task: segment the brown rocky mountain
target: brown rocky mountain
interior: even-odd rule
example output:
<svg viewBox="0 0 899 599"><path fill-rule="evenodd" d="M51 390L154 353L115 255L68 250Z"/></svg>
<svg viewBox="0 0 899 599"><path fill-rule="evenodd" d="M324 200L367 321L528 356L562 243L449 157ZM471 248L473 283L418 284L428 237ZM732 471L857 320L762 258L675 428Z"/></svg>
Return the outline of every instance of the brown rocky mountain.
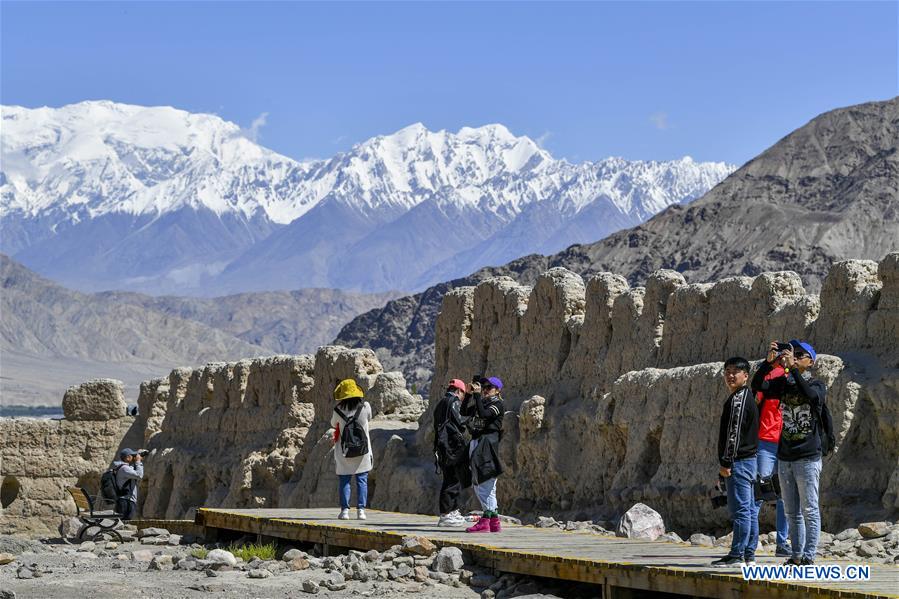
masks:
<svg viewBox="0 0 899 599"><path fill-rule="evenodd" d="M596 243L575 245L553 256L526 256L503 266L480 270L467 277L436 285L417 295L397 299L346 324L334 342L375 349L386 369L401 369L409 380L425 391L434 359L434 325L444 292L456 287L472 285L492 276L507 275L524 284L533 284L540 272L559 265L583 275L607 271L625 276L632 285L640 285L653 270L666 267L681 272L689 282L702 282L734 275L754 275L766 271L792 270L800 274L807 289L816 292L831 263L850 258L882 259L888 252L899 250L899 98L833 110L821 115L790 134L741 167L705 195L687 206L672 206L641 225L614 234Z"/></svg>
<svg viewBox="0 0 899 599"><path fill-rule="evenodd" d="M210 361L231 360L280 353L309 353L330 340L342 324L357 314L396 296L392 294L363 295L324 289L246 294L208 299L172 297L153 297L132 293L110 292L87 294L70 290L38 275L0 253L0 359L0 393L3 405L24 404L57 404L67 386L94 377L116 377L135 389L140 381L166 373L174 367L200 365Z"/></svg>

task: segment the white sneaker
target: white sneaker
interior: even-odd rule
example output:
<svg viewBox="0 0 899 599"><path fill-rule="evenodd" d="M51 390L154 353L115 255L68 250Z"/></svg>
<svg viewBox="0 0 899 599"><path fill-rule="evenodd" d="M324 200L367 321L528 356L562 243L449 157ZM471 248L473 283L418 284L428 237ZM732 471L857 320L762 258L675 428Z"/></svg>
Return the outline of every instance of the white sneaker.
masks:
<svg viewBox="0 0 899 599"><path fill-rule="evenodd" d="M341 509L341 510L338 516L338 519L343 520L348 520L349 518L349 509Z"/></svg>
<svg viewBox="0 0 899 599"><path fill-rule="evenodd" d="M357 508L357 519L362 520L366 520L367 518L364 508Z"/></svg>
<svg viewBox="0 0 899 599"><path fill-rule="evenodd" d="M462 526L466 524L466 520L461 515L457 509L440 517L438 521L438 526L445 527L451 527Z"/></svg>

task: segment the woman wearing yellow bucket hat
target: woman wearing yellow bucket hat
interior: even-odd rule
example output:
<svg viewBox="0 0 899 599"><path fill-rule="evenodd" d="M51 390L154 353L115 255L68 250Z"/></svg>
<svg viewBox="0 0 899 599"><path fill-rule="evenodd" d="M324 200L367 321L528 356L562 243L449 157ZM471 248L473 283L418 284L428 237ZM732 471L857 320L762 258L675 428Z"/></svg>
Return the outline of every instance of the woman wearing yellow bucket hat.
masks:
<svg viewBox="0 0 899 599"><path fill-rule="evenodd" d="M330 422L333 432L332 439L336 469L339 480L339 494L341 509L338 519L349 519L349 506L351 493L350 484L351 480L355 475L357 496L357 519L366 519L365 510L367 502L367 480L369 471L373 468L373 458L369 430L369 422L372 417L371 405L363 399L363 391L353 379L346 379L339 382L332 395L337 403L333 411Z"/></svg>

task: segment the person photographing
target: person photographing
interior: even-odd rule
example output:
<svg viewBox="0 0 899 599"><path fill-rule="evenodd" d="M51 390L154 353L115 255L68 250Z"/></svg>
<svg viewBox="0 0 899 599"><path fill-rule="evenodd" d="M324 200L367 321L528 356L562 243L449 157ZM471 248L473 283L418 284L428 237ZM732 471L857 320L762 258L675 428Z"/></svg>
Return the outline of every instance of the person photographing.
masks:
<svg viewBox="0 0 899 599"><path fill-rule="evenodd" d="M440 517L437 526L462 526L467 523L460 511L459 497L462 490L471 486L471 476L468 459L468 445L465 433L465 420L461 413L461 404L466 395L467 385L460 379L452 379L448 384L444 397L438 402L434 409L434 449L436 465L443 478L439 496Z"/></svg>
<svg viewBox="0 0 899 599"><path fill-rule="evenodd" d="M502 434L502 421L504 414L504 405L500 393L503 387L502 381L497 377L488 377L469 384L467 393L461 407L461 415L467 418L467 427L471 434L471 440L469 444L469 458L472 481L476 495L481 505L483 514L475 525L465 530L471 533L501 531L496 493L497 477L504 471L499 458L499 445Z"/></svg>
<svg viewBox="0 0 899 599"><path fill-rule="evenodd" d="M791 557L786 561L786 565L810 565L814 562L820 530L819 485L823 455L832 449L832 431L824 426L824 421L831 422L825 404L826 388L823 382L813 377L810 370L816 359L816 352L809 343L794 339L784 345L772 340L765 360L752 379L752 390L779 398L782 421L782 428L777 452L778 472L784 506L789 526ZM779 362L785 374L774 378L768 376Z"/></svg>
<svg viewBox="0 0 899 599"><path fill-rule="evenodd" d="M123 520L129 520L133 518L136 512L138 492L138 485L144 474L143 456L146 455L146 451L136 451L129 448L123 448L119 454L119 459L113 462L110 470L114 478L116 499L116 511L121 514ZM108 494L104 490L104 495Z"/></svg>

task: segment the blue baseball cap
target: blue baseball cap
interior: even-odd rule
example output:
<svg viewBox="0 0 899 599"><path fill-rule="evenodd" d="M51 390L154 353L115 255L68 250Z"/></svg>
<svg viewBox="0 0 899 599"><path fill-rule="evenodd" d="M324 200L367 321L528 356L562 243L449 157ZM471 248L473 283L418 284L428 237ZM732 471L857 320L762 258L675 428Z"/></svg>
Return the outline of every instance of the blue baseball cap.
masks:
<svg viewBox="0 0 899 599"><path fill-rule="evenodd" d="M123 448L119 453L120 457L134 456L138 455L138 452L129 448Z"/></svg>
<svg viewBox="0 0 899 599"><path fill-rule="evenodd" d="M811 357L814 362L816 359L816 353L813 347L807 342L802 341L795 339L789 341L789 344L795 348L800 348Z"/></svg>
<svg viewBox="0 0 899 599"><path fill-rule="evenodd" d="M488 378L482 378L479 382L482 386L486 385L490 385L498 389L498 390L502 390L503 386L502 380L497 377L490 377Z"/></svg>

